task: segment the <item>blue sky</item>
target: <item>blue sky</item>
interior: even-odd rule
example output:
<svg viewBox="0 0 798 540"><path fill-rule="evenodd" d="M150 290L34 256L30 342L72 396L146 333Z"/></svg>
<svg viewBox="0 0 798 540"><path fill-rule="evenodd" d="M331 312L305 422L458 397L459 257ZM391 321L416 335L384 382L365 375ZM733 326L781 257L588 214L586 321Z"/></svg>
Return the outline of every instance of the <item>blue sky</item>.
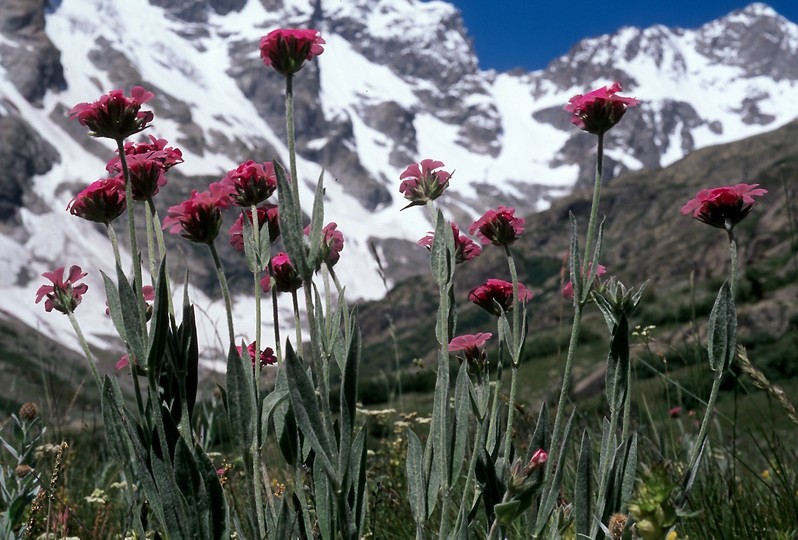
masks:
<svg viewBox="0 0 798 540"><path fill-rule="evenodd" d="M517 66L532 70L543 68L553 59L565 53L580 39L613 32L623 26L647 27L656 24L693 28L750 4L744 1L700 0L651 0L643 2L608 0L571 0L566 2L533 0L448 0L461 10L466 26L473 41L483 69L509 70ZM773 0L766 3L791 21L798 21L798 0Z"/></svg>

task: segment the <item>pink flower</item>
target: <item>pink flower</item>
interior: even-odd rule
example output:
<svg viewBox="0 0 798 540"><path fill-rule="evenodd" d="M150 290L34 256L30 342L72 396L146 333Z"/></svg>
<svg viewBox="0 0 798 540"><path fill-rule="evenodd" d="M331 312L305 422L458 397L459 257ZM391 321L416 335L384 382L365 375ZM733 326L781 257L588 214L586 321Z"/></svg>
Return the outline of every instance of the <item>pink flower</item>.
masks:
<svg viewBox="0 0 798 540"><path fill-rule="evenodd" d="M519 238L524 230L525 219L514 216L515 208L508 208L501 205L495 210L488 210L483 216L473 223L469 229L470 234L477 234L483 245L492 244L499 246L505 246L509 245Z"/></svg>
<svg viewBox="0 0 798 540"><path fill-rule="evenodd" d="M176 148L165 146L169 143L164 139L159 139L149 134L150 143L142 142L138 143L126 142L124 146L124 150L126 157L138 155L143 155L150 159L160 163L164 171L168 171L172 167L183 162L182 151ZM107 163L106 170L110 173L118 173L122 172L120 156L116 156Z"/></svg>
<svg viewBox="0 0 798 540"><path fill-rule="evenodd" d="M456 356L460 362L466 362L469 368L470 373L477 375L483 371L487 361L487 355L483 347L488 340L492 337L492 333L477 333L458 336L452 339L449 344L449 352L462 352L462 355Z"/></svg>
<svg viewBox="0 0 798 540"><path fill-rule="evenodd" d="M280 252L272 258L269 265L271 275L274 279L275 285L276 292L294 292L302 286L302 280L292 265L287 253ZM263 279L261 283L263 288Z"/></svg>
<svg viewBox="0 0 798 540"><path fill-rule="evenodd" d="M460 264L475 258L481 254L482 248L467 236L461 235L459 229L455 223L451 222L450 224L452 228L455 248L455 264ZM430 232L424 237L417 241L417 245L425 247L430 251L434 238L434 233Z"/></svg>
<svg viewBox="0 0 798 540"><path fill-rule="evenodd" d="M443 162L430 159L425 159L418 163L414 163L408 166L400 176L401 184L399 190L410 203L405 208L413 206L426 204L427 201L437 199L448 187L451 174L443 170L435 170L444 166Z"/></svg>
<svg viewBox="0 0 798 540"><path fill-rule="evenodd" d="M468 295L469 300L493 315L500 316L502 312L507 313L513 309L513 287L512 283L502 280L496 279L488 279L486 283L472 290ZM519 302L526 302L532 299L532 293L521 284L519 284Z"/></svg>
<svg viewBox="0 0 798 540"><path fill-rule="evenodd" d="M278 206L274 204L268 204L257 208L259 230L263 231L265 223L267 225L267 229L269 236L270 242L274 242L280 235L278 211ZM245 214L252 224L252 213L250 209L246 209L242 214L240 214L228 231L230 239L230 243L237 251L244 252L243 226L243 217Z"/></svg>
<svg viewBox="0 0 798 540"><path fill-rule="evenodd" d="M125 187L123 182L115 178L104 178L94 182L77 194L68 205L67 209L71 214L87 220L105 224L109 224L122 214L126 208Z"/></svg>
<svg viewBox="0 0 798 540"><path fill-rule="evenodd" d="M640 102L634 98L614 95L622 89L620 82L615 81L612 85L595 90L585 95L578 94L572 97L564 108L573 115L571 119L571 123L588 132L599 135L604 133L618 123L625 113L627 108L637 106Z"/></svg>
<svg viewBox="0 0 798 540"><path fill-rule="evenodd" d="M155 196L159 191L167 182L164 166L160 160L151 158L152 153L147 154L137 154L128 156L127 160L133 196L133 199L137 201L146 201ZM124 182L124 174L120 171L116 176L120 181Z"/></svg>
<svg viewBox="0 0 798 540"><path fill-rule="evenodd" d="M669 413L668 413L671 418L676 418L680 416L682 412L682 407L680 406L675 406L670 409L669 408Z"/></svg>
<svg viewBox="0 0 798 540"><path fill-rule="evenodd" d="M333 267L340 258L340 253L344 246L344 238L342 233L338 230L336 222L330 222L322 228L322 242L319 257L316 266L316 271L320 270L321 263L325 263L329 268ZM305 235L310 235L310 225L303 230Z"/></svg>
<svg viewBox="0 0 798 540"><path fill-rule="evenodd" d="M312 29L275 29L260 39L260 55L265 65L273 67L276 71L285 76L293 75L303 67L305 61L321 54L324 50L322 46L326 42L321 37L319 31Z"/></svg>
<svg viewBox="0 0 798 540"><path fill-rule="evenodd" d="M93 103L80 103L76 105L68 112L70 119L76 119L83 125L89 128L91 136L111 138L119 141L142 130L153 120L153 113L149 111L140 111L141 105L154 97L154 94L139 86L134 86L131 91L131 98L126 97L122 89L116 89L101 97Z"/></svg>
<svg viewBox="0 0 798 540"><path fill-rule="evenodd" d="M222 182L231 185L234 191L232 197L237 206L248 207L259 204L269 198L277 188L277 179L273 163L267 162L260 164L250 160L228 172Z"/></svg>
<svg viewBox="0 0 798 540"><path fill-rule="evenodd" d="M267 346L259 355L261 368L277 363L277 360L273 350ZM255 343L254 341L246 347L254 370L255 365L255 360L257 356L255 347ZM237 346L238 355L243 358L242 346Z"/></svg>
<svg viewBox="0 0 798 540"><path fill-rule="evenodd" d="M86 284L75 285L77 282L87 275L83 272L79 266L75 265L70 268L68 276L64 281L64 267L59 267L52 271L43 273L42 276L51 281L52 285L43 285L37 290L35 303L39 303L42 299L46 297L45 306L46 311L50 312L54 309L62 313L67 314L74 312L77 306L81 301L88 288Z"/></svg>
<svg viewBox="0 0 798 540"><path fill-rule="evenodd" d="M572 301L574 297L573 282L569 280L563 288L561 292L564 299ZM599 264L597 270L596 274L596 278L600 277L606 274L606 269L603 265ZM588 271L590 267L588 263Z"/></svg>
<svg viewBox="0 0 798 540"><path fill-rule="evenodd" d="M755 202L754 197L758 197L767 193L767 189L759 188L759 184L747 184L741 183L734 186L719 187L700 191L695 197L687 202L681 209L681 213L685 215L692 213L694 218L711 226L729 231L747 215Z"/></svg>
<svg viewBox="0 0 798 540"><path fill-rule="evenodd" d="M168 209L168 214L163 223L163 229L170 228L169 233L178 234L193 242L211 244L218 234L222 221L221 211L231 205L230 194L230 187L217 182L209 184L209 190L199 193L194 189L189 199Z"/></svg>

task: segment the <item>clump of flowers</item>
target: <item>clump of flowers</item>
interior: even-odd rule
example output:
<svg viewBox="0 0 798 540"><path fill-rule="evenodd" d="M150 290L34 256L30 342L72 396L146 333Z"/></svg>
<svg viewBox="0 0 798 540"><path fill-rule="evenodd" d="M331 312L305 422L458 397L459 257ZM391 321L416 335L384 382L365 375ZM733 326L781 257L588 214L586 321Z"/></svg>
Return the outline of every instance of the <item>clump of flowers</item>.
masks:
<svg viewBox="0 0 798 540"><path fill-rule="evenodd" d="M126 209L125 189L124 182L117 178L103 178L94 182L77 194L68 205L67 209L71 214L90 221L106 224L110 223L120 216Z"/></svg>
<svg viewBox="0 0 798 540"><path fill-rule="evenodd" d="M447 347L450 352L461 352L456 357L461 363L464 362L468 365L470 374L477 375L482 373L487 363L487 355L484 346L488 340L492 337L492 333L479 333L458 336L452 339Z"/></svg>
<svg viewBox="0 0 798 540"><path fill-rule="evenodd" d="M166 139L160 139L149 134L149 142L142 142L136 143L130 142L126 142L124 146L124 152L126 157L144 155L150 159L159 162L165 171L167 171L174 166L183 162L182 151L177 148L167 146L168 142ZM110 173L122 173L121 160L118 155L108 162L105 169Z"/></svg>
<svg viewBox="0 0 798 540"><path fill-rule="evenodd" d="M321 267L321 263L325 263L328 267L334 266L340 258L340 253L344 246L344 238L342 232L338 230L336 222L330 222L322 228L322 242L316 267L317 272ZM310 234L310 225L304 229L305 236Z"/></svg>
<svg viewBox="0 0 798 540"><path fill-rule="evenodd" d="M488 210L483 216L473 223L469 229L469 233L478 235L483 245L492 244L500 246L505 246L509 245L519 238L524 230L525 219L520 217L516 217L514 208L509 208L501 205L495 210Z"/></svg>
<svg viewBox="0 0 798 540"><path fill-rule="evenodd" d="M59 267L52 271L43 273L42 276L50 281L51 285L43 285L37 290L35 303L39 303L42 299L46 298L45 305L46 312L50 312L54 309L65 314L73 313L89 287L85 284L76 284L87 275L79 266L74 265L70 268L68 276L64 279L65 266Z"/></svg>
<svg viewBox="0 0 798 540"><path fill-rule="evenodd" d="M767 189L759 188L759 184L750 184L740 183L733 186L720 187L702 190L692 199L687 202L681 209L681 213L685 215L691 215L696 219L713 227L731 231L735 225L745 218L755 203L755 198L767 194Z"/></svg>
<svg viewBox="0 0 798 540"><path fill-rule="evenodd" d="M399 190L410 203L405 208L424 204L439 197L448 187L452 174L444 170L437 170L445 166L443 162L430 159L425 159L420 162L409 165L400 175L401 182Z"/></svg>
<svg viewBox="0 0 798 540"><path fill-rule="evenodd" d="M266 225L268 232L270 241L273 242L280 236L280 232L278 206L274 204L267 204L257 208L257 213L259 230L262 230ZM238 217L228 231L230 243L237 251L244 252L243 225L244 214L252 224L252 211L246 208Z"/></svg>
<svg viewBox="0 0 798 540"><path fill-rule="evenodd" d="M468 296L469 300L493 315L500 316L502 312L507 313L513 309L513 284L504 280L496 279L488 279L486 283L477 287L470 292ZM532 294L523 284L518 285L519 302L526 302L532 299Z"/></svg>
<svg viewBox="0 0 798 540"><path fill-rule="evenodd" d="M256 345L254 341L247 346L247 351L254 370L256 358L259 356L260 366L262 368L268 365L272 365L278 362L273 350L269 347L264 348L258 356L256 349ZM236 347L239 355L243 358L243 351L240 345Z"/></svg>
<svg viewBox="0 0 798 540"><path fill-rule="evenodd" d="M302 280L295 268L293 266L287 254L283 252L278 252L271 260L269 265L271 277L274 279L274 287L277 292L294 292L302 286ZM266 274L261 281L261 285L264 291L268 291L270 288L269 274Z"/></svg>
<svg viewBox="0 0 798 540"><path fill-rule="evenodd" d="M303 67L305 62L323 53L325 41L318 30L310 29L275 29L260 39L260 55L265 65L273 68L282 75L287 76L293 75Z"/></svg>
<svg viewBox="0 0 798 540"><path fill-rule="evenodd" d="M634 98L615 95L623 89L620 82L616 81L611 85L600 88L584 95L580 94L573 96L565 107L566 111L572 113L571 122L579 128L592 134L601 135L618 123L629 107L637 106L640 102Z"/></svg>
<svg viewBox="0 0 798 540"><path fill-rule="evenodd" d="M247 207L259 204L269 198L277 188L277 180L273 162L258 163L249 160L239 165L236 169L230 170L222 181L232 188L232 199L238 206Z"/></svg>
<svg viewBox="0 0 798 540"><path fill-rule="evenodd" d="M218 234L222 220L222 210L230 206L230 187L217 182L209 185L209 190L201 192L193 190L189 199L168 209L168 214L163 223L163 228L174 234L179 234L192 242L210 244L214 241Z"/></svg>
<svg viewBox="0 0 798 540"><path fill-rule="evenodd" d="M148 123L152 121L154 116L151 111L140 111L141 105L154 97L153 93L146 90L140 86L134 86L131 91L131 97L126 97L122 89L115 89L91 103L80 103L76 105L68 112L70 119L77 119L81 125L88 127L92 136L109 138L120 141L146 128Z"/></svg>
<svg viewBox="0 0 798 540"><path fill-rule="evenodd" d="M482 248L467 236L460 233L458 226L454 222L450 223L452 228L455 248L455 264L460 264L475 258L481 254ZM434 233L430 232L424 237L417 241L417 245L425 247L430 251L434 238Z"/></svg>

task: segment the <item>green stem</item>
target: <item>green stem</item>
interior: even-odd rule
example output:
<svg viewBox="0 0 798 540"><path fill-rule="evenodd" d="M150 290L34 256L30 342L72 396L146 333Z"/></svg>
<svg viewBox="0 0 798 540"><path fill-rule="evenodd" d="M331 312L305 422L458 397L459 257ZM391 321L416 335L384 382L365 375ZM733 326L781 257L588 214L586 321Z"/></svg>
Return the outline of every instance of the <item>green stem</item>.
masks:
<svg viewBox="0 0 798 540"><path fill-rule="evenodd" d="M120 268L122 268L120 251L119 250L118 240L115 232L111 224L112 223L106 223L107 234L112 245L113 252L116 265Z"/></svg>
<svg viewBox="0 0 798 540"><path fill-rule="evenodd" d="M147 204L154 223L155 236L157 243L159 255L162 260L166 255L166 247L163 232L157 211L152 197L148 197ZM167 275L166 283L168 306L170 315L174 316L174 309L172 297L171 285ZM153 281L153 285L155 285L155 281Z"/></svg>
<svg viewBox="0 0 798 540"><path fill-rule="evenodd" d="M146 240L149 266L151 278L151 282L154 286L156 282L156 258L153 225L153 218L150 205L145 205Z"/></svg>
<svg viewBox="0 0 798 540"><path fill-rule="evenodd" d="M293 75L286 75L286 92L285 99L286 117L287 141L289 156L289 163L292 189L295 201L299 205L299 190L298 185L299 181L297 173L296 157L295 138L294 113L293 102Z"/></svg>
<svg viewBox="0 0 798 540"><path fill-rule="evenodd" d="M130 247L133 260L134 278L134 288L139 300L139 312L140 324L142 328L143 335L147 335L146 320L146 311L142 291L142 282L141 263L139 255L136 236L134 212L134 203L130 173L124 149L123 139L116 139L120 161L120 165L125 183L125 191Z"/></svg>
<svg viewBox="0 0 798 540"><path fill-rule="evenodd" d="M713 382L704 417L695 443L691 451L690 458L686 469L688 476L703 455L702 451L707 434L708 428L719 392L721 383L723 378L721 373L715 375Z"/></svg>
<svg viewBox="0 0 798 540"><path fill-rule="evenodd" d="M727 229L730 246L730 290L732 299L735 299L737 275L737 244L732 227Z"/></svg>
<svg viewBox="0 0 798 540"><path fill-rule="evenodd" d="M342 318L344 329L345 344L348 346L351 339L350 322L350 315L346 304L343 309ZM342 286L333 267L327 266L325 265L329 271L335 285L337 291L340 297L343 290Z"/></svg>
<svg viewBox="0 0 798 540"><path fill-rule="evenodd" d="M68 317L83 349L85 355L89 363L91 371L97 385L98 389L102 394L102 387L103 389L102 381L92 354L87 342L75 317L73 312L69 312Z"/></svg>
<svg viewBox="0 0 798 540"><path fill-rule="evenodd" d="M256 356L254 364L253 390L256 404L260 404L259 392L261 367L260 359L261 343L261 290L258 270L253 272L255 303L255 350ZM266 525L263 511L260 469L261 469L259 436L254 436L250 451L252 455L253 481L253 487L258 528L260 538L264 538L266 534ZM251 208L254 244L256 251L256 259L259 268L261 267L260 240L257 207L253 204ZM260 435L260 415L256 415L256 434Z"/></svg>
<svg viewBox="0 0 798 540"><path fill-rule="evenodd" d="M292 297L292 301L294 316L295 327L296 345L296 349L297 355L301 356L303 347L302 339L301 322L299 310L298 300L296 290L291 292Z"/></svg>
<svg viewBox="0 0 798 540"><path fill-rule="evenodd" d="M564 415L565 403L570 392L571 374L580 331L582 312L585 303L581 298L577 298L574 304L575 310L568 350L563 375L563 380L559 398L550 448L551 451L557 451L561 443L564 429ZM590 255L593 247L593 239L597 218L600 200L603 162L603 148L604 142L603 133L599 133L598 137L597 154L593 195L587 233L583 262L587 269L592 259ZM544 481L548 481L553 471L553 464L558 461L558 456L554 456L554 459L547 460ZM590 269L588 274L598 269ZM583 294L586 299L587 295L583 290ZM576 271L582 272L581 268Z"/></svg>
<svg viewBox="0 0 798 540"><path fill-rule="evenodd" d="M213 259L225 305L228 326L229 342L231 346L235 344L235 338L232 314L232 305L228 286L223 267L217 251L213 243L209 243L208 246Z"/></svg>
<svg viewBox="0 0 798 540"><path fill-rule="evenodd" d="M510 356L512 364L511 371L511 385L508 409L507 427L505 433L503 452L506 464L509 466L509 459L515 408L515 403L517 395L517 382L518 368L520 361L518 354L521 339L520 320L521 304L519 296L519 284L516 267L508 245L504 245L505 252L507 259L513 287L513 325L512 330L513 334L512 339L508 345L513 343L513 347L510 351Z"/></svg>
<svg viewBox="0 0 798 540"><path fill-rule="evenodd" d="M583 263L587 269L592 261L591 252L593 245L593 235L594 237L598 213L598 209L600 201L602 179L604 138L603 134L598 134L598 140L596 166L595 175L593 196L590 215L589 219ZM588 274L597 270L589 269Z"/></svg>
<svg viewBox="0 0 798 540"><path fill-rule="evenodd" d="M278 303L277 296L277 291L273 285L270 289L272 302L273 328L275 339L275 349L277 358L278 368L282 365L282 350L280 338L279 317Z"/></svg>
<svg viewBox="0 0 798 540"><path fill-rule="evenodd" d="M582 311L583 307L580 302L576 302L573 322L563 375L563 379L559 397L550 447L549 448L551 452L556 452L560 447L564 429L565 411L565 404L570 393L571 373L580 331ZM547 460L546 464L544 486L553 472L553 466L557 461L560 456L553 456L553 459Z"/></svg>

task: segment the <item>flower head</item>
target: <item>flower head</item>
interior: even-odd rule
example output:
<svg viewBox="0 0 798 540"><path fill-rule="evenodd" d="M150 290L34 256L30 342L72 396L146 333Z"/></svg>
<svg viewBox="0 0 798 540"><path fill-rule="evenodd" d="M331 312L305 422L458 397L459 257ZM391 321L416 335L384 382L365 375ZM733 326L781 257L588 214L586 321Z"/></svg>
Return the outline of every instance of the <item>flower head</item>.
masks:
<svg viewBox="0 0 798 540"><path fill-rule="evenodd" d="M525 218L516 217L514 208L508 208L501 205L495 210L488 210L483 216L473 223L469 229L470 234L477 234L483 245L492 244L500 246L506 246L512 243L520 237L524 230Z"/></svg>
<svg viewBox="0 0 798 540"><path fill-rule="evenodd" d="M81 125L88 127L92 136L103 137L120 140L143 130L154 117L152 111L140 111L141 105L154 97L154 94L139 86L134 86L131 91L131 97L126 97L122 89L116 89L101 97L93 103L80 103L74 106L68 113L71 119L77 119Z"/></svg>
<svg viewBox="0 0 798 540"><path fill-rule="evenodd" d="M170 228L169 233L178 234L193 242L211 244L218 234L222 219L221 211L230 205L230 188L217 182L209 184L209 190L199 193L194 189L189 199L168 209L168 214L163 223L163 229Z"/></svg>
<svg viewBox="0 0 798 540"><path fill-rule="evenodd" d="M399 190L410 203L405 208L413 206L426 204L427 201L437 199L448 187L451 174L443 170L437 170L444 166L443 162L430 159L425 159L418 163L414 163L408 166L400 176L401 184Z"/></svg>
<svg viewBox="0 0 798 540"><path fill-rule="evenodd" d="M272 349L267 347L257 355L255 345L254 341L247 346L248 354L252 364L253 370L255 366L255 360L259 355L260 363L261 368L277 363L277 360ZM237 346L238 355L243 358L242 346Z"/></svg>
<svg viewBox="0 0 798 540"><path fill-rule="evenodd" d="M273 67L276 71L285 76L293 75L303 67L305 62L321 54L324 50L322 46L326 42L321 37L319 31L312 29L275 29L260 39L260 55L265 65Z"/></svg>
<svg viewBox="0 0 798 540"><path fill-rule="evenodd" d="M134 200L139 201L146 201L157 194L160 188L167 184L167 180L163 164L160 160L151 158L151 154L137 154L128 156L127 159L132 191ZM124 176L121 170L115 177L124 183Z"/></svg>
<svg viewBox="0 0 798 540"><path fill-rule="evenodd" d="M548 460L548 453L540 447L525 465L520 457L515 460L511 466L508 484L508 491L513 494L519 494L525 491L534 480L529 481L535 471L540 469Z"/></svg>
<svg viewBox="0 0 798 540"><path fill-rule="evenodd" d="M109 224L122 214L126 208L125 189L124 183L116 178L104 178L94 182L77 194L68 205L67 209L71 214L87 220L105 224Z"/></svg>
<svg viewBox="0 0 798 540"><path fill-rule="evenodd" d="M468 295L469 300L493 315L500 316L502 312L507 313L513 309L513 284L504 280L494 279L488 279L486 283L472 290ZM518 285L519 298L519 302L526 302L532 299L532 293L521 284Z"/></svg>
<svg viewBox="0 0 798 540"><path fill-rule="evenodd" d="M571 122L581 129L593 134L603 134L620 121L627 109L638 105L639 101L635 98L619 96L615 94L622 90L621 83L616 81L612 85L600 88L584 95L578 94L572 97L564 108L572 114Z"/></svg>
<svg viewBox="0 0 798 540"><path fill-rule="evenodd" d="M741 183L734 186L719 187L700 191L695 197L687 202L681 209L681 213L685 215L692 214L694 218L711 226L729 231L747 215L755 202L754 197L758 197L767 193L767 189L759 188L759 184L749 184Z"/></svg>
<svg viewBox="0 0 798 540"><path fill-rule="evenodd" d="M233 189L232 199L238 206L247 207L259 204L269 198L277 188L277 179L273 163L267 162L261 164L250 160L243 163L236 168L228 172L222 182L230 185Z"/></svg>
<svg viewBox="0 0 798 540"><path fill-rule="evenodd" d="M287 253L280 252L272 258L269 265L271 277L273 277L275 285L276 292L293 292L299 289L302 285L302 279L292 265Z"/></svg>
<svg viewBox="0 0 798 540"><path fill-rule="evenodd" d="M460 264L475 258L481 254L482 248L467 236L461 234L456 224L452 222L450 224L452 228L455 248L455 264ZM434 238L434 233L430 232L424 237L417 241L417 245L425 247L430 251Z"/></svg>
<svg viewBox="0 0 798 540"><path fill-rule="evenodd" d="M159 139L149 134L150 142L142 142L138 143L126 142L124 146L125 157L142 155L161 164L164 171L168 171L172 167L183 162L182 153L180 149L172 147L167 147L168 141L165 139ZM118 173L122 172L121 161L118 155L108 162L105 169L110 173Z"/></svg>
<svg viewBox="0 0 798 540"><path fill-rule="evenodd" d="M340 258L340 253L344 246L344 238L342 232L338 230L336 222L330 222L322 228L322 241L318 260L316 266L316 270L319 271L323 262L329 267L334 266ZM310 225L304 229L305 236L310 234Z"/></svg>
<svg viewBox="0 0 798 540"><path fill-rule="evenodd" d="M479 375L484 369L487 362L487 354L483 347L488 340L492 337L492 333L479 333L457 336L451 340L448 347L450 352L460 352L463 354L456 356L461 363L466 362L470 372L475 375Z"/></svg>
<svg viewBox="0 0 798 540"><path fill-rule="evenodd" d="M574 294L573 283L570 279L562 289L561 293L563 298L566 300L572 301L574 298ZM606 269L603 265L599 264L596 273L595 277L597 278L606 275ZM588 273L590 269L590 264L588 264ZM583 274L584 277L584 271Z"/></svg>
<svg viewBox="0 0 798 540"><path fill-rule="evenodd" d="M263 230L265 224L269 235L270 242L274 242L279 237L280 233L278 211L278 206L274 204L268 204L257 208L257 213L259 230ZM244 252L243 224L243 217L245 214L252 224L252 213L250 209L246 209L238 217L228 231L230 239L230 243L237 251Z"/></svg>
<svg viewBox="0 0 798 540"><path fill-rule="evenodd" d="M77 285L76 283L88 274L83 272L79 266L75 265L70 268L68 276L66 280L64 278L65 267L59 267L52 271L43 273L42 276L51 281L51 285L43 285L37 290L35 303L39 303L42 299L46 297L45 306L46 311L50 312L54 309L65 314L73 313L77 306L81 301L88 288L86 284Z"/></svg>

